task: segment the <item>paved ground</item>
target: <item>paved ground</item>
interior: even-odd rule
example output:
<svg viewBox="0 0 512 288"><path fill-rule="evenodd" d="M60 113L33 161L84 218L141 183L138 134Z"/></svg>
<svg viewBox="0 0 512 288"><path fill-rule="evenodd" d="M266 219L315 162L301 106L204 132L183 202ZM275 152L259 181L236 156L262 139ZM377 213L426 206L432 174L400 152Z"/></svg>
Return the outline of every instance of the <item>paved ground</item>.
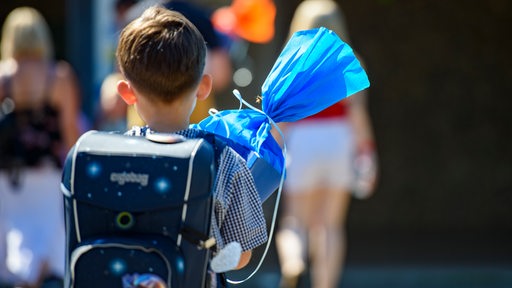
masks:
<svg viewBox="0 0 512 288"><path fill-rule="evenodd" d="M488 267L484 266L480 267L440 267L442 266L432 267L411 266L405 267L391 267L369 266L348 266L345 272L345 276L339 287L342 288L507 288L512 287L512 267ZM278 287L279 281L279 274L275 271L262 271L253 278L237 287L258 288L267 288ZM311 287L308 282L308 279L303 279L299 288Z"/></svg>
<svg viewBox="0 0 512 288"><path fill-rule="evenodd" d="M343 279L338 288L512 288L512 235L504 230L501 234L495 233L445 233L435 232L409 233L386 231L373 231L359 232L352 229L349 233L349 240L347 260ZM278 288L280 279L278 261L275 251L275 246L271 245L269 252L262 266L255 276L249 280L234 287L253 288ZM229 273L228 278L234 280L243 280L252 272L260 258L263 248L256 249L250 266L240 271ZM298 288L310 288L308 276L302 278ZM266 211L267 216L272 214Z"/></svg>

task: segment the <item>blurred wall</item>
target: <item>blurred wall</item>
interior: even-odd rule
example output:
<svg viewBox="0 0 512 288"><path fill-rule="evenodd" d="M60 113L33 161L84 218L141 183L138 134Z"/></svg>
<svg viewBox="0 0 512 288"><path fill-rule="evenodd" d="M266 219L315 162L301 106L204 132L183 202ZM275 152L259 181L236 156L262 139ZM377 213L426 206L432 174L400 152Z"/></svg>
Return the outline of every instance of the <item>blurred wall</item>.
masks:
<svg viewBox="0 0 512 288"><path fill-rule="evenodd" d="M371 83L369 105L375 128L382 169L381 181L374 199L354 204L350 221L352 229L368 229L387 228L412 232L420 230L436 232L480 234L488 231L490 236L510 234L512 226L512 116L510 112L512 84L512 40L509 35L512 24L512 2L505 0L477 1L442 1L345 0L340 2L346 13L354 46L366 60Z"/></svg>

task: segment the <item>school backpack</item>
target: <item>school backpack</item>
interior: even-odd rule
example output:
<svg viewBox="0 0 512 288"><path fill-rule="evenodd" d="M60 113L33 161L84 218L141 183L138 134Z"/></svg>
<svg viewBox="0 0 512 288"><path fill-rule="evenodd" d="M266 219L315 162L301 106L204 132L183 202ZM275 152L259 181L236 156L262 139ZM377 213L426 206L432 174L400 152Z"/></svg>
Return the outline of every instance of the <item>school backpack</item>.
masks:
<svg viewBox="0 0 512 288"><path fill-rule="evenodd" d="M222 148L202 138L190 139L171 134L153 134L137 137L107 132L90 131L84 134L70 151L65 164L61 188L64 194L66 225L66 268L65 287L84 288L123 287L123 281L138 275L152 275L164 281L167 287L204 287L208 281L207 271L212 240L208 238L212 213L212 191L216 170L217 151Z"/></svg>

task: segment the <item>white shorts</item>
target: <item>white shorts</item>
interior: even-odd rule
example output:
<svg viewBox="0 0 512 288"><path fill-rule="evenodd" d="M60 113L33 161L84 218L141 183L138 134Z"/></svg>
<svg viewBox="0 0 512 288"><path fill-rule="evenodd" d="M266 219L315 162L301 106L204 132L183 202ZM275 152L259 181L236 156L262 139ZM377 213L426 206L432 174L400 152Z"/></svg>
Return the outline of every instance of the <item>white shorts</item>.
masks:
<svg viewBox="0 0 512 288"><path fill-rule="evenodd" d="M354 173L352 167L353 158L355 146L353 132L347 120L343 118L332 118L330 119L323 119L302 121L287 125L286 135L287 151L287 176L285 182L285 186L287 193L301 193L324 187L348 191L354 178Z"/></svg>
<svg viewBox="0 0 512 288"><path fill-rule="evenodd" d="M42 261L48 261L51 270L57 276L64 276L65 254L65 232L63 206L63 198L60 190L61 170L51 167L22 169L19 189L14 189L11 185L4 170L0 172L0 238L0 262L0 276L4 275L12 281L36 281Z"/></svg>

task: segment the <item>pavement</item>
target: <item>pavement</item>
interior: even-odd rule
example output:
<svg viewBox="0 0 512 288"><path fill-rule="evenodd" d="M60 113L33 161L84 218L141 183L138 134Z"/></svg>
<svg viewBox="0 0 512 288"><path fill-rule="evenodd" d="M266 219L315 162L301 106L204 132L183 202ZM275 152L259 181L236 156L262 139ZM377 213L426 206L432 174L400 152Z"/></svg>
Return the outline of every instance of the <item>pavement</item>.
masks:
<svg viewBox="0 0 512 288"><path fill-rule="evenodd" d="M485 232L441 232L437 231L412 233L404 231L358 231L349 227L347 257L342 279L338 288L512 288L512 235ZM278 288L280 280L279 264L273 240L262 265L253 277L243 283L231 286L245 288ZM242 270L228 273L228 279L237 281L245 279L254 271L264 251L264 247L258 247L253 253L253 257L250 264ZM308 272L299 281L298 288L311 288ZM265 212L268 218L266 223L270 223L274 203L265 203Z"/></svg>

